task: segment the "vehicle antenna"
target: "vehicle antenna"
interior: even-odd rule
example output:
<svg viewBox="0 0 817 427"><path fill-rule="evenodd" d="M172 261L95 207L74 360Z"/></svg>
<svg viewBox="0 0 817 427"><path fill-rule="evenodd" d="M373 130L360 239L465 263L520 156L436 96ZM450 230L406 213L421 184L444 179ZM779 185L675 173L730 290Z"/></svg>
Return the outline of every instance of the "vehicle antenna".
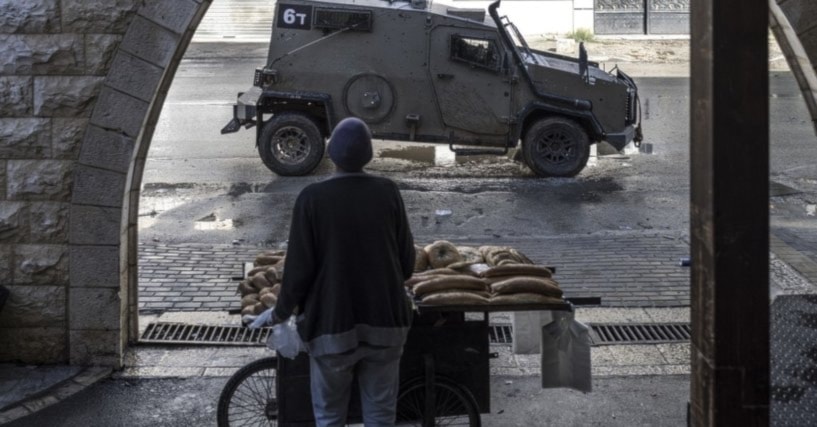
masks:
<svg viewBox="0 0 817 427"><path fill-rule="evenodd" d="M335 32L329 34L306 44L286 53L270 62L270 66L274 64L278 61L284 58L308 47L347 31L353 29L360 24L356 24L341 29Z"/></svg>

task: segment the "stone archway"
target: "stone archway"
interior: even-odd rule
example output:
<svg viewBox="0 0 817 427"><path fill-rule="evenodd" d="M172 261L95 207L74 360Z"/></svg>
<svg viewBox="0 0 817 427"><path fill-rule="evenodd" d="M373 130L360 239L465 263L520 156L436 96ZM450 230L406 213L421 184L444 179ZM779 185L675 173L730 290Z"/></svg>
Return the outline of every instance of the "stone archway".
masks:
<svg viewBox="0 0 817 427"><path fill-rule="evenodd" d="M68 293L68 340L69 360L71 364L121 366L123 352L128 343L134 341L138 335L137 284L137 216L142 175L148 150L163 104L179 63L212 0L160 0L145 3L138 8L113 56L109 72L103 81L79 151L79 160L75 166L69 225L70 286Z"/></svg>
<svg viewBox="0 0 817 427"><path fill-rule="evenodd" d="M792 71L799 85L811 117L816 133L817 131L817 66L817 28L814 24L817 20L817 4L806 0L769 0L770 12L770 27L781 48Z"/></svg>

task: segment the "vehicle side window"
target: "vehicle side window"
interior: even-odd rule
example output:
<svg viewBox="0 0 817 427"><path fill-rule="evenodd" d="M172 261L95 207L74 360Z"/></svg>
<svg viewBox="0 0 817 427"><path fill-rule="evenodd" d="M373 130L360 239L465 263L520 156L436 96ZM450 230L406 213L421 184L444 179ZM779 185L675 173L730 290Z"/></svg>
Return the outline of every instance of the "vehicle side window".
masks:
<svg viewBox="0 0 817 427"><path fill-rule="evenodd" d="M500 70L500 55L495 40L452 35L451 38L451 59L468 63L474 66L491 70L496 71Z"/></svg>

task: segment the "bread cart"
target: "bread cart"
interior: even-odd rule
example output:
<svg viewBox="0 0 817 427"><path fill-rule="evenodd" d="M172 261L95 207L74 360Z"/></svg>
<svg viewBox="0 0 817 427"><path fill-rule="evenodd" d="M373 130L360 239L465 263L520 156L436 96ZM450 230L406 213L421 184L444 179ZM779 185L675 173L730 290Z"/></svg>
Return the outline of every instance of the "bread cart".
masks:
<svg viewBox="0 0 817 427"><path fill-rule="evenodd" d="M437 426L448 425L480 426L480 414L490 413L490 372L489 359L497 356L489 350L489 313L520 311L573 311L573 305L569 302L549 304L461 305L430 306L418 305L400 363L400 385L397 407L397 425ZM219 426L260 425L295 427L314 425L309 380L309 360L303 352L293 360L275 357L269 357L252 362L235 373L225 385L218 402L217 415ZM349 422L354 423L361 421L359 393L353 392L349 410ZM475 319L465 313L482 313L481 318Z"/></svg>

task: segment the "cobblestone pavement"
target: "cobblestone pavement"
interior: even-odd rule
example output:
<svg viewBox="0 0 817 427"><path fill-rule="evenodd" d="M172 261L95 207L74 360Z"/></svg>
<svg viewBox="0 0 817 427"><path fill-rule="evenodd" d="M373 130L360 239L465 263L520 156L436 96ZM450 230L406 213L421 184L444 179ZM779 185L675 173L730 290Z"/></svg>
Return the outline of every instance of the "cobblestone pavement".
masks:
<svg viewBox="0 0 817 427"><path fill-rule="evenodd" d="M484 244L513 246L526 254L536 263L556 267L556 277L569 297L602 297L602 306L617 307L677 307L689 305L689 269L679 266L679 259L689 256L688 238L681 233L627 232L545 238L520 238L485 241L453 240L457 244L476 246ZM239 299L236 294L237 277L241 275L243 263L252 261L257 253L265 248L254 246L187 244L169 245L145 242L139 248L139 306L142 313L173 311L224 311L239 308ZM775 227L771 237L771 263L772 287L782 294L800 293L817 281L817 233ZM417 243L429 243L418 236Z"/></svg>
<svg viewBox="0 0 817 427"><path fill-rule="evenodd" d="M587 235L529 239L498 239L480 242L460 240L455 243L476 246L486 244L511 246L525 253L536 263L556 267L556 277L569 297L600 296L604 306L685 306L689 304L689 272L678 264L679 259L688 255L688 241L680 235L636 232L619 234ZM183 244L173 245L145 243L140 246L139 265L139 305L142 312L181 311L221 311L239 307L239 300L235 291L237 283L234 278L241 275L243 263L251 261L262 248L253 246ZM417 237L418 243L427 243Z"/></svg>

